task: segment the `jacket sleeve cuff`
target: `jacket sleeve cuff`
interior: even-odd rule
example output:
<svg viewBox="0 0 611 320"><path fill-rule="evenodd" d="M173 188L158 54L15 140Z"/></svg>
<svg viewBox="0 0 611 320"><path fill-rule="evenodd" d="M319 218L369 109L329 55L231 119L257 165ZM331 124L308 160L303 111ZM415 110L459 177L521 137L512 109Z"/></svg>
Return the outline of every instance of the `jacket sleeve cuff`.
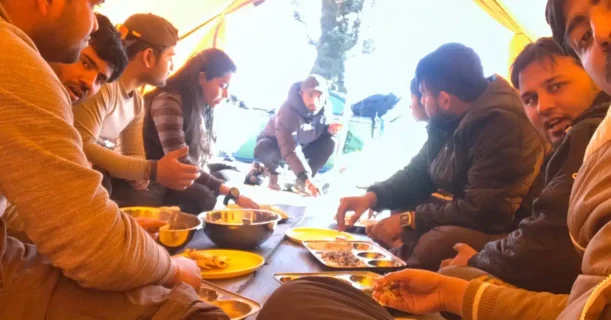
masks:
<svg viewBox="0 0 611 320"><path fill-rule="evenodd" d="M384 210L388 208L388 200L386 195L389 193L385 192L384 193L384 188L381 184L376 184L371 186L365 191L370 192L372 192L376 194L376 203L375 207L371 208L372 209L379 212Z"/></svg>
<svg viewBox="0 0 611 320"><path fill-rule="evenodd" d="M220 194L220 189L223 182L214 176L210 174L206 184L212 190L218 195Z"/></svg>
<svg viewBox="0 0 611 320"><path fill-rule="evenodd" d="M468 286L463 302L462 311L462 319L467 320L488 320L486 319L494 320L496 300L497 300L499 293L499 288L493 285L479 281L471 281Z"/></svg>
<svg viewBox="0 0 611 320"><path fill-rule="evenodd" d="M416 207L415 214L415 229L418 233L422 234L436 227L435 223L430 219L429 215L425 212L420 211Z"/></svg>

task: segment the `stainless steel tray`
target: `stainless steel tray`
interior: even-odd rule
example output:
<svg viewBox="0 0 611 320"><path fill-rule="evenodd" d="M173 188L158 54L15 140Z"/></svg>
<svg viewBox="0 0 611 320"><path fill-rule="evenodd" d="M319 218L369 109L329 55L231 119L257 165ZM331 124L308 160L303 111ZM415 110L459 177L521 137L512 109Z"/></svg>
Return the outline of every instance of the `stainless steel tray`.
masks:
<svg viewBox="0 0 611 320"><path fill-rule="evenodd" d="M200 300L219 307L226 313L228 314L231 320L241 320L255 314L260 311L261 305L257 302L237 294L224 289L206 281L202 281L202 282L199 294Z"/></svg>
<svg viewBox="0 0 611 320"><path fill-rule="evenodd" d="M386 250L376 243L365 241L349 241L337 240L335 241L304 241L303 244L312 254L319 261L324 265L331 268L352 269L393 269L407 266L406 263Z"/></svg>
<svg viewBox="0 0 611 320"><path fill-rule="evenodd" d="M277 273L272 276L279 282L284 284L290 281L306 277L317 277L334 278L350 284L355 288L365 292L370 292L373 288L377 279L381 278L381 275L368 271L338 271L336 272L301 273Z"/></svg>

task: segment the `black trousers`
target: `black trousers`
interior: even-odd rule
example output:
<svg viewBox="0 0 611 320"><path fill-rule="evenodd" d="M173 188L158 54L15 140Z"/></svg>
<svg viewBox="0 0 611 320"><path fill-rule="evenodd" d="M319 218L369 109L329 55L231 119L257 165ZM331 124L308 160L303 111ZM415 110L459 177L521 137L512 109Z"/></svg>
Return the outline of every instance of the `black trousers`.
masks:
<svg viewBox="0 0 611 320"><path fill-rule="evenodd" d="M334 137L326 133L316 140L302 147L302 150L310 168L312 171L312 176L316 175L334 152L336 144ZM258 138L254 153L255 157L272 173L277 173L277 169L283 161L278 143L275 137L261 137Z"/></svg>
<svg viewBox="0 0 611 320"><path fill-rule="evenodd" d="M289 282L275 291L265 304L257 316L257 320L277 320L281 319L302 320L391 320L395 319L388 311L364 293L339 280L331 278L305 278Z"/></svg>
<svg viewBox="0 0 611 320"><path fill-rule="evenodd" d="M421 235L412 229L404 231L402 235L403 245L399 247L390 250L394 254L406 261L407 267L412 268L424 269L432 271L438 271L441 263L443 260L455 257L457 253L453 248L455 244L460 243L467 244L479 252L489 242L507 237L507 233L495 234L489 234L476 230L455 226L441 226L432 229Z"/></svg>
<svg viewBox="0 0 611 320"><path fill-rule="evenodd" d="M146 190L136 190L125 180L112 177L106 172L98 168L94 168L102 173L104 177L102 183L109 193L111 200L115 201L120 207L144 206L148 207L175 206L180 207L183 212L194 214L198 214L203 212L212 210L216 205L218 194L207 186L195 181L191 186L184 190L175 190L164 187L156 183L151 183Z"/></svg>

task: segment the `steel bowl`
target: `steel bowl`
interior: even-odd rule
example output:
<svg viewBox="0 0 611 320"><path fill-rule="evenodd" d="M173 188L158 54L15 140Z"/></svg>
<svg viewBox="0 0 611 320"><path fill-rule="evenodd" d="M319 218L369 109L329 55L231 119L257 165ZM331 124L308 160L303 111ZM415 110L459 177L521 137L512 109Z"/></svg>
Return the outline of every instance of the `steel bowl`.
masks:
<svg viewBox="0 0 611 320"><path fill-rule="evenodd" d="M162 208L150 207L127 207L120 210L133 217L144 217L156 219L163 221L168 222L168 225L160 228L158 238L155 240L171 254L175 254L184 248L190 241L197 230L201 229L202 223L196 216L178 211L167 210Z"/></svg>
<svg viewBox="0 0 611 320"><path fill-rule="evenodd" d="M279 221L282 219L280 215L274 212L263 210L235 209L223 209L200 213L199 218L204 222L204 231L211 241L215 243L218 247L237 249L252 249L262 244L271 237Z"/></svg>

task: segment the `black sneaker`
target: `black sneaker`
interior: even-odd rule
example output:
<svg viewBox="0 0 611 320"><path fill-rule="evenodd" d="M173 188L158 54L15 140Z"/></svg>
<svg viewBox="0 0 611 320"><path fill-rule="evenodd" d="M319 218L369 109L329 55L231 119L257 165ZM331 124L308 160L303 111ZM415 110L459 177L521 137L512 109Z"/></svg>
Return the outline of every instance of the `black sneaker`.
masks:
<svg viewBox="0 0 611 320"><path fill-rule="evenodd" d="M306 189L305 184L306 183L302 181L298 179L297 179L294 184L289 189L295 193L305 196L310 196L310 195Z"/></svg>

